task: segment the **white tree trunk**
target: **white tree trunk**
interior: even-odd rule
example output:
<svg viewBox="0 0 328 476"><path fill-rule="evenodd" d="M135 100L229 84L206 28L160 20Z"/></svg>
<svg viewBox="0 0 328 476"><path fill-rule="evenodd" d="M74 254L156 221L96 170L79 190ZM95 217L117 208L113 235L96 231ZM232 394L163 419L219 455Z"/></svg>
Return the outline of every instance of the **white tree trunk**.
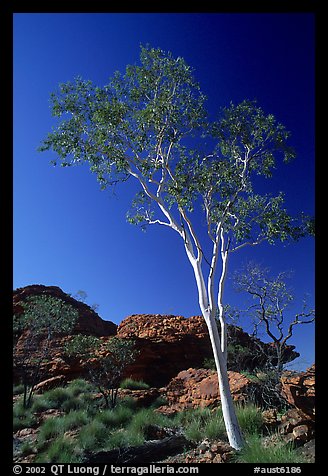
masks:
<svg viewBox="0 0 328 476"><path fill-rule="evenodd" d="M226 325L223 312L220 317L222 318L221 325L223 324L224 340L222 344L219 334L215 317L216 309L214 302L211 304L207 293L201 268L201 264L199 260L195 259L190 249L190 240L185 240L185 246L188 257L193 267L198 290L199 304L204 318L207 325L218 375L218 380L222 410L229 443L234 449L239 450L243 447L243 439L239 424L237 419L234 405L230 389L227 368L226 347ZM226 274L227 254L226 253L220 284L221 290L219 294L220 304L222 304L222 298L224 285ZM213 285L213 281L209 284L208 293L212 294L211 290Z"/></svg>
<svg viewBox="0 0 328 476"><path fill-rule="evenodd" d="M237 450L241 450L243 446L243 438L237 418L229 383L226 358L221 349L221 344L216 322L212 312L212 316L206 317L205 319L208 329L217 370L219 387L221 403L224 421L230 446Z"/></svg>

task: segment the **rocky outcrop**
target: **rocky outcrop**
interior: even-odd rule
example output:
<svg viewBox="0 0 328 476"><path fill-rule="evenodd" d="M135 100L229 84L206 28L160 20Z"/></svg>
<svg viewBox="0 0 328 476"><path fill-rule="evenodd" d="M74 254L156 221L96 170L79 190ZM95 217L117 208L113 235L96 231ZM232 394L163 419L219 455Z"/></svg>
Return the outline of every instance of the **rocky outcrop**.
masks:
<svg viewBox="0 0 328 476"><path fill-rule="evenodd" d="M103 320L91 307L84 303L75 299L57 286L31 285L23 288L16 289L13 293L13 311L14 315L19 317L24 311L23 305L27 298L41 295L45 295L57 298L70 305L79 312L76 324L70 335L79 334L90 335L107 338L116 334L117 325L110 321ZM56 335L52 340L47 354L47 358L42 360L39 373L44 382L40 382L39 390L46 389L64 382L70 379L83 375L83 369L87 363L86 361L76 362L68 362L63 359L63 346L72 336ZM36 363L42 354L42 349L45 343L45 336L39 336L38 339L30 339L29 331L27 330L15 334L15 350L14 381L19 381L24 367L26 372L26 348L31 355L28 356L29 366L32 370L33 364L33 358Z"/></svg>
<svg viewBox="0 0 328 476"><path fill-rule="evenodd" d="M59 299L72 306L78 311L79 315L77 322L73 330L72 334L81 334L99 336L110 336L116 334L117 325L110 321L103 320L91 307L84 303L75 299L60 288L56 286L48 286L36 284L14 290L13 295L13 313L18 316L23 312L23 308L22 304L28 297L42 295L52 296Z"/></svg>
<svg viewBox="0 0 328 476"><path fill-rule="evenodd" d="M194 316L189 318L171 315L155 315L143 314L130 316L124 319L118 327L112 322L103 320L97 313L86 304L75 299L57 286L32 285L15 290L13 295L14 309L14 314L19 316L23 311L22 303L30 296L43 294L56 297L71 305L78 310L79 318L71 334L78 334L91 335L100 337L105 341L115 335L122 339L134 339L139 353L136 361L127 368L124 376L144 381L153 387L160 387L164 386L181 371L190 367L199 368L204 366L204 360L213 356L207 327L202 316ZM229 371L236 371L262 367L265 353L272 353L271 347L246 333L239 327L229 325L229 357ZM52 341L51 352L48 358L44 380L59 376L70 379L83 376L84 368L89 364L85 361L73 361L69 362L63 358L62 348L64 343L70 336L58 336ZM19 353L29 335L23 333L19 338L14 351ZM285 357L286 361L290 361L298 355L291 345ZM56 381L49 381L50 386Z"/></svg>
<svg viewBox="0 0 328 476"><path fill-rule="evenodd" d="M177 376L170 381L166 388L165 395L168 404L159 408L158 411L166 414L184 410L189 408L217 406L220 402L220 397L217 373L214 371L206 369L200 369L188 368L190 369L179 372ZM229 382L233 400L243 402L247 400L250 390L254 383L244 375L232 371L228 371Z"/></svg>
<svg viewBox="0 0 328 476"><path fill-rule="evenodd" d="M297 373L293 372L287 372L282 376L281 381L282 387L281 391L283 396L287 401L291 405L302 411L305 414L314 419L315 417L315 364L314 364L304 372Z"/></svg>
<svg viewBox="0 0 328 476"><path fill-rule="evenodd" d="M296 408L292 408L287 411L281 418L281 422L278 428L279 432L284 436L285 441L292 441L296 443L304 443L314 438L315 432L315 422L311 417L300 410Z"/></svg>
<svg viewBox="0 0 328 476"><path fill-rule="evenodd" d="M165 315L133 315L123 320L117 330L117 337L134 339L139 353L135 362L126 369L126 377L131 377L135 379L144 381L152 386L164 386L180 371L191 365L197 367L202 366L204 359L212 355L211 347L205 322L202 317L196 316L185 318L181 316Z"/></svg>

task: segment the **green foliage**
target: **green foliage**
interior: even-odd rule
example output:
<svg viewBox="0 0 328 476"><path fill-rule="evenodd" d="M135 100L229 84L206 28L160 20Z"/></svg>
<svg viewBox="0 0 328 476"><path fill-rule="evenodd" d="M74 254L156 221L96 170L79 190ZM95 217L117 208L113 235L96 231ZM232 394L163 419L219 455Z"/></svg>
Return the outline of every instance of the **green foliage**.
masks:
<svg viewBox="0 0 328 476"><path fill-rule="evenodd" d="M90 380L95 384L104 397L106 407L115 408L117 401L117 392L124 372L127 366L134 361L138 353L135 347L135 342L132 340L113 337L105 343L105 345L101 349L107 353L101 358L99 365L89 369Z"/></svg>
<svg viewBox="0 0 328 476"><path fill-rule="evenodd" d="M77 450L75 441L67 436L63 435L55 439L51 442L46 450L41 453L39 453L35 461L37 463L81 463L81 454L79 454Z"/></svg>
<svg viewBox="0 0 328 476"><path fill-rule="evenodd" d="M270 114L265 114L255 101L245 100L238 104L223 108L218 119L210 123L205 108L205 99L189 65L180 57L176 58L160 49L142 46L140 52L140 65L127 66L125 74L116 72L109 84L101 88L79 77L72 82L59 85L59 90L51 95L53 115L62 119L57 128L43 142L39 150L54 150L64 166L89 163L91 171L95 173L102 189L132 177L139 180L141 187L134 200L127 218L131 223L145 225L159 222L156 218L154 205L159 203L165 207L192 212L197 202L202 203L207 213L208 232L212 235L219 221L225 222L225 231L230 233L234 248L247 239L256 242L267 240L272 243L277 239L285 240L289 237L296 239L314 231L313 220L303 216L294 222L283 207L283 195L279 194L275 197L253 193L252 179L256 174L270 178L279 158L287 162L296 155L288 144L289 132ZM197 137L199 146L187 148L185 138Z"/></svg>
<svg viewBox="0 0 328 476"><path fill-rule="evenodd" d="M84 398L90 395L90 392L94 391L94 388L91 383L81 378L77 378L79 379L75 379L68 384L66 388L70 393L73 396L78 396L82 395L83 397Z"/></svg>
<svg viewBox="0 0 328 476"><path fill-rule="evenodd" d="M73 328L78 317L78 311L62 300L51 296L42 295L32 296L28 297L23 304L24 311L22 315L18 316L14 316L14 333L17 337L23 330L27 331L27 336L23 347L19 353L14 352L14 366L22 376L24 388L24 406L29 407L32 403L32 399L35 385L42 379L42 364L46 362L49 354L53 339L57 335L69 333Z"/></svg>
<svg viewBox="0 0 328 476"><path fill-rule="evenodd" d="M133 416L133 410L127 406L122 405L118 405L115 409L115 411L111 409L106 409L98 413L95 417L96 420L104 424L110 428L121 428L125 426L129 422L130 422Z"/></svg>
<svg viewBox="0 0 328 476"><path fill-rule="evenodd" d="M278 442L264 446L263 441L260 434L252 434L247 437L245 446L242 450L234 455L232 462L241 463L294 463L294 464L306 462L304 458L298 453L293 445L284 443L277 435Z"/></svg>
<svg viewBox="0 0 328 476"><path fill-rule="evenodd" d="M131 399L124 399L113 409L100 409L87 405L83 408L68 411L64 414L43 420L38 432L36 443L27 442L25 446L20 448L20 453L29 454L37 450L36 462L45 463L81 462L85 450L96 451L127 447L131 445L142 445L147 438L148 428L154 425L165 428L181 428L187 439L193 442L198 442L206 438L211 440L226 439L226 435L221 408L212 409L208 408L198 408L185 410L170 417L155 412L153 408L147 408L137 409ZM244 449L236 454L236 462L252 462L275 463L302 462L300 457L291 445L286 445L277 437L277 443L264 446L262 436L263 424L261 411L256 405L249 404L236 406L238 420L246 438L246 445ZM32 408L25 409L21 401L17 401L14 405L14 430L36 425L37 421L36 409L39 402L51 403L56 405L60 402L65 403L79 399L83 401L90 389L90 384L81 378L70 383L67 387L50 390L35 400Z"/></svg>
<svg viewBox="0 0 328 476"><path fill-rule="evenodd" d="M79 441L81 442L84 449L93 450L103 447L106 443L110 433L110 430L105 424L98 420L93 420L88 423L82 427L79 433Z"/></svg>
<svg viewBox="0 0 328 476"><path fill-rule="evenodd" d="M163 427L165 426L172 427L172 421L167 417L156 412L151 408L142 408L135 414L128 427L132 432L139 432L144 434L146 429L151 425L155 425Z"/></svg>
<svg viewBox="0 0 328 476"><path fill-rule="evenodd" d="M66 358L82 358L99 357L99 352L101 349L102 353L99 362L89 367L89 377L92 382L103 395L106 407L115 407L117 398L117 390L120 384L125 368L134 361L137 354L134 341L126 339L122 339L114 337L103 343L99 338L92 336L76 335L65 344L64 351ZM142 383L137 383L134 385L139 385L139 389ZM133 385L132 380L129 384Z"/></svg>
<svg viewBox="0 0 328 476"><path fill-rule="evenodd" d="M54 334L66 334L71 331L78 317L78 311L62 300L48 295L29 296L23 304L24 312L20 319L19 325L22 330L28 329L33 335L37 334L38 335L46 333L48 340L52 338Z"/></svg>
<svg viewBox="0 0 328 476"><path fill-rule="evenodd" d="M236 412L238 421L242 430L246 434L260 434L263 426L263 420L262 413L261 409L257 406L251 403L247 403L246 405L236 405Z"/></svg>
<svg viewBox="0 0 328 476"><path fill-rule="evenodd" d="M221 408L216 409L204 408L196 408L194 409L189 409L179 413L173 419L174 424L183 426L183 430L186 437L191 441L198 442L205 438L222 438L225 434L225 428Z"/></svg>
<svg viewBox="0 0 328 476"><path fill-rule="evenodd" d="M23 456L29 455L30 454L34 452L34 446L29 440L25 440L20 447L20 451Z"/></svg>
<svg viewBox="0 0 328 476"><path fill-rule="evenodd" d="M13 426L14 432L24 428L29 428L33 427L37 424L37 420L36 415L34 415L31 408L26 408L24 404L23 400L18 400L13 407Z"/></svg>
<svg viewBox="0 0 328 476"><path fill-rule="evenodd" d="M72 337L69 341L64 344L63 348L63 352L66 357L73 358L87 358L93 356L100 347L101 343L100 339L94 336L88 336L79 334Z"/></svg>
<svg viewBox="0 0 328 476"><path fill-rule="evenodd" d="M47 391L45 396L49 402L51 406L51 408L61 408L62 404L66 401L71 398L71 395L68 389L62 387L58 387Z"/></svg>
<svg viewBox="0 0 328 476"><path fill-rule="evenodd" d="M130 378L125 378L120 384L120 388L124 389L137 390L142 390L150 388L148 387L150 386L146 383L142 381L138 380L134 380Z"/></svg>
<svg viewBox="0 0 328 476"><path fill-rule="evenodd" d="M202 367L208 369L212 370L216 370L216 367L215 360L216 359L208 357L210 358L205 358L203 362Z"/></svg>
<svg viewBox="0 0 328 476"><path fill-rule="evenodd" d="M18 384L13 386L13 395L18 395L23 393L24 391L24 385L22 384Z"/></svg>

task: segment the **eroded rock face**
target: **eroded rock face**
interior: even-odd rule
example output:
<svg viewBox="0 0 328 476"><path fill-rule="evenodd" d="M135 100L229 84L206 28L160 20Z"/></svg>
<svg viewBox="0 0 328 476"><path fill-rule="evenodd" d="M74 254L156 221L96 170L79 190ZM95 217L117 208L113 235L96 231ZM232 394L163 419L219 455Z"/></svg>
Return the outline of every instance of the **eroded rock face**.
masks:
<svg viewBox="0 0 328 476"><path fill-rule="evenodd" d="M286 372L281 379L282 389L281 391L283 396L289 404L295 407L313 419L315 418L315 364L314 364L304 372L297 373L291 372Z"/></svg>
<svg viewBox="0 0 328 476"><path fill-rule="evenodd" d="M33 285L14 290L14 313L18 315L23 312L22 302L29 296L44 294L59 298L71 305L80 312L78 321L72 333L97 336L106 341L114 335L122 339L134 339L139 353L135 362L127 368L124 376L144 381L153 387L161 387L166 385L181 371L190 367L195 368L204 367L204 359L213 357L210 341L206 324L202 316L195 316L188 318L171 315L153 315L145 314L129 316L123 320L119 326L109 321L105 321L92 309L86 304L78 301L55 286ZM72 336L58 336L53 339L51 347L51 353L46 367L44 380L63 375L65 379L77 378L84 375L84 370L89 364L85 360L69 362L63 358L62 346ZM243 369L252 367L256 368L260 367L263 356L256 355L257 342L239 327L229 326L229 343L233 343L247 350L243 355L247 355L248 361L244 363L247 367L242 367L243 363L238 361L238 365ZM15 352L19 353L29 335L23 333L18 340ZM238 371L236 362L229 358L229 371ZM287 360L293 360L297 355L291 347ZM270 351L270 345L261 342L261 346Z"/></svg>
<svg viewBox="0 0 328 476"><path fill-rule="evenodd" d="M142 380L153 386L159 387L167 384L180 371L191 365L197 367L202 366L205 358L213 356L205 322L201 316L186 318L181 316L151 315L133 315L123 320L117 330L117 336L121 338L130 338L135 340L139 354L135 362L126 369L126 377Z"/></svg>
<svg viewBox="0 0 328 476"><path fill-rule="evenodd" d="M189 318L171 315L153 315L143 314L129 316L118 326L117 336L123 338L132 338L136 340L136 345L140 352L137 361L127 369L127 376L146 381L153 386L164 386L180 371L190 367L196 368L204 366L204 360L213 357L207 326L202 316L193 316ZM230 371L250 370L262 367L269 355L275 355L275 351L270 344L262 342L246 333L240 327L228 325L229 345L234 344L235 351L233 355L228 355L228 367ZM283 362L289 362L300 355L294 351L294 346L287 346ZM265 350L259 353L259 347ZM246 352L240 352L240 348L246 350Z"/></svg>

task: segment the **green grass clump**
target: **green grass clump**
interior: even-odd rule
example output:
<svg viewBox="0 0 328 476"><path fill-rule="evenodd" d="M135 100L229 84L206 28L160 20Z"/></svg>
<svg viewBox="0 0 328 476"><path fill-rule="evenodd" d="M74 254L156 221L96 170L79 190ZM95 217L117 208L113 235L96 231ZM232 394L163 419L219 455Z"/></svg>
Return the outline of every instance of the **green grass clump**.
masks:
<svg viewBox="0 0 328 476"><path fill-rule="evenodd" d="M188 440L197 443L207 438L211 440L223 439L227 442L227 437L221 407L215 409L205 408L188 409L173 416L166 416L156 412L154 408L159 407L160 401L147 408L137 408L136 400L130 397L120 400L114 409L103 409L93 398L94 387L83 379L78 379L63 387L58 387L48 391L41 395L36 395L31 408L24 408L22 396L14 403L14 430L36 426L40 413L51 408L58 408L64 412L57 416L53 416L44 420L39 429L36 442L26 441L20 448L20 453L24 455L37 451L36 463L68 463L81 462L85 450L94 452L143 444L150 434L150 426L169 428L180 428ZM253 404L249 403L245 405L236 405L237 417L246 441L244 448L235 454L233 462L241 463L300 463L305 461L292 445L286 444L277 437L275 444L263 445L263 422L261 409ZM123 383L124 388L131 388L131 381Z"/></svg>
<svg viewBox="0 0 328 476"><path fill-rule="evenodd" d="M90 420L88 414L82 410L72 411L69 413L60 417L56 417L48 418L41 426L39 431L38 440L38 444L41 449L48 443L48 441L64 435L64 433L70 430L81 428L86 425L87 425Z"/></svg>
<svg viewBox="0 0 328 476"><path fill-rule="evenodd" d="M111 450L111 449L142 445L144 443L145 439L142 433L134 432L129 431L131 430L120 429L109 435L105 448L107 450Z"/></svg>
<svg viewBox="0 0 328 476"><path fill-rule="evenodd" d="M34 446L30 440L27 440L22 442L20 449L21 454L24 456L28 455L34 452Z"/></svg>
<svg viewBox="0 0 328 476"><path fill-rule="evenodd" d="M97 420L93 420L82 427L79 433L78 438L78 443L80 447L84 450L94 451L102 449L106 444L109 438L111 432L109 428L105 424Z"/></svg>
<svg viewBox="0 0 328 476"><path fill-rule="evenodd" d="M82 457L80 452L76 446L75 441L68 437L64 436L60 436L50 443L46 450L41 453L39 453L35 461L37 463L77 463L81 462Z"/></svg>
<svg viewBox="0 0 328 476"><path fill-rule="evenodd" d="M263 421L262 412L260 408L255 405L251 403L247 403L246 405L240 405L242 404L236 406L236 412L237 418L241 428L242 432L246 434L260 434L263 426Z"/></svg>
<svg viewBox="0 0 328 476"><path fill-rule="evenodd" d="M52 402L49 401L46 396L42 395L35 395L33 400L32 407L32 412L35 413L40 413L53 408L52 406Z"/></svg>
<svg viewBox="0 0 328 476"><path fill-rule="evenodd" d="M24 408L23 401L22 399L16 402L13 407L13 431L17 431L24 428L30 428L36 426L37 422L37 419L33 412L31 408Z"/></svg>
<svg viewBox="0 0 328 476"><path fill-rule="evenodd" d="M75 379L68 384L66 388L72 396L78 396L82 394L86 394L86 395L91 393L95 390L94 389L93 385L89 382L83 379Z"/></svg>
<svg viewBox="0 0 328 476"><path fill-rule="evenodd" d="M132 418L133 414L133 410L128 407L122 406L118 406L113 410L104 410L100 412L95 415L95 419L105 425L110 428L121 428L125 426Z"/></svg>
<svg viewBox="0 0 328 476"><path fill-rule="evenodd" d="M174 418L174 422L178 425L183 425L185 436L191 441L198 442L206 438L214 439L217 438L224 438L225 432L225 428L221 409L212 410L209 408L193 408L177 414Z"/></svg>
<svg viewBox="0 0 328 476"><path fill-rule="evenodd" d="M62 387L59 387L52 389L44 393L44 398L48 400L50 407L51 408L58 409L62 407L63 403L71 398L71 394L67 388Z"/></svg>
<svg viewBox="0 0 328 476"><path fill-rule="evenodd" d="M51 417L44 421L39 430L38 439L38 446L41 447L50 440L55 438L63 434L65 430L65 426L63 418L57 417Z"/></svg>
<svg viewBox="0 0 328 476"><path fill-rule="evenodd" d="M148 384L142 381L136 380L134 380L130 378L126 378L121 382L120 387L122 389L138 390L142 390L149 389L150 387Z"/></svg>
<svg viewBox="0 0 328 476"><path fill-rule="evenodd" d="M251 434L246 439L246 443L242 450L234 456L231 462L240 463L302 463L307 461L296 451L293 445L284 443L283 441L279 441L275 444L264 446L262 436L259 434Z"/></svg>
<svg viewBox="0 0 328 476"><path fill-rule="evenodd" d="M142 408L136 413L127 428L129 431L137 433L144 434L147 428L151 425L156 425L162 427L171 427L174 425L174 421L165 416L155 412L150 408Z"/></svg>

